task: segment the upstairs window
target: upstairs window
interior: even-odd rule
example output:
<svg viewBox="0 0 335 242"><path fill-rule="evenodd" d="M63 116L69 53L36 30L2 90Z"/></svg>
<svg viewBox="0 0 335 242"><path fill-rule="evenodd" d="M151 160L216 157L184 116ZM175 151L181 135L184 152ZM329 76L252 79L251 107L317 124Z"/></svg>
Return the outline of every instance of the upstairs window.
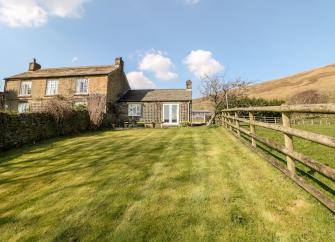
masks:
<svg viewBox="0 0 335 242"><path fill-rule="evenodd" d="M32 86L32 82L30 81L22 81L21 84L20 92L20 96L30 96L31 94Z"/></svg>
<svg viewBox="0 0 335 242"><path fill-rule="evenodd" d="M86 79L78 79L76 82L76 94L88 94L88 80Z"/></svg>
<svg viewBox="0 0 335 242"><path fill-rule="evenodd" d="M29 112L29 103L19 103L18 106L18 113L25 113Z"/></svg>
<svg viewBox="0 0 335 242"><path fill-rule="evenodd" d="M48 80L47 82L46 95L57 95L58 93L58 80Z"/></svg>
<svg viewBox="0 0 335 242"><path fill-rule="evenodd" d="M140 104L128 104L128 116L134 117L137 116L141 116L142 111L141 108L142 110L142 105Z"/></svg>

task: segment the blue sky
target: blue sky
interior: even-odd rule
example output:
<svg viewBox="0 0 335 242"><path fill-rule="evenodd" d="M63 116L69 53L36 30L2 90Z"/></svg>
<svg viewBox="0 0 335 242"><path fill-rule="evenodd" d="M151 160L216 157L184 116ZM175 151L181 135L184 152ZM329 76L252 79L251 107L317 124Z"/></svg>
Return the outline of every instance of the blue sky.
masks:
<svg viewBox="0 0 335 242"><path fill-rule="evenodd" d="M225 71L227 78L241 77L245 80L255 82L273 79L327 64L335 63L335 1L329 0L196 0L124 0L120 1L108 0L0 0L0 79L27 70L29 63L34 56L43 67L52 67L113 64L115 56L123 56L125 63L125 67L133 86L137 88L155 87L160 88L184 88L186 79L193 79L195 96L199 95L198 88L199 80L203 74L222 75ZM0 82L0 91L3 87L3 81Z"/></svg>

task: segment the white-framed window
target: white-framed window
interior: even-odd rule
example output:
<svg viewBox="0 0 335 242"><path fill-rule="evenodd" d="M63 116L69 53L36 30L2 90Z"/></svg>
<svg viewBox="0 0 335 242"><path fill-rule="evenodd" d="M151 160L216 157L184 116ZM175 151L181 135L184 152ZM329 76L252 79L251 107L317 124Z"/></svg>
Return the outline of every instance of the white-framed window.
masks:
<svg viewBox="0 0 335 242"><path fill-rule="evenodd" d="M59 84L58 80L48 80L47 82L46 95L57 95L58 93L58 84Z"/></svg>
<svg viewBox="0 0 335 242"><path fill-rule="evenodd" d="M20 92L20 96L27 96L31 95L32 86L32 82L30 81L22 81L21 83Z"/></svg>
<svg viewBox="0 0 335 242"><path fill-rule="evenodd" d="M137 116L141 116L142 112L142 105L140 104L128 104L128 116L133 116L131 117Z"/></svg>
<svg viewBox="0 0 335 242"><path fill-rule="evenodd" d="M76 82L76 94L88 94L88 79L77 79Z"/></svg>
<svg viewBox="0 0 335 242"><path fill-rule="evenodd" d="M29 103L25 102L23 103L19 103L18 106L18 113L25 113L29 112Z"/></svg>
<svg viewBox="0 0 335 242"><path fill-rule="evenodd" d="M87 102L85 101L76 101L74 104L75 107L87 107Z"/></svg>

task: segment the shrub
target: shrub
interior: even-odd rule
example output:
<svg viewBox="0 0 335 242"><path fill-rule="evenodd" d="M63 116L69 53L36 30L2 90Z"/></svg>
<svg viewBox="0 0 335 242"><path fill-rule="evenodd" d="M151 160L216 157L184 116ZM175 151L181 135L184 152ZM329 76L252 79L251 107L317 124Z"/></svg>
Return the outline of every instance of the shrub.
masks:
<svg viewBox="0 0 335 242"><path fill-rule="evenodd" d="M45 113L53 117L57 129L59 133L63 133L66 121L72 119L70 118L74 115L74 111L72 107L69 102L65 101L64 99L60 97L56 97L48 100L42 103L41 110L42 113Z"/></svg>
<svg viewBox="0 0 335 242"><path fill-rule="evenodd" d="M192 123L188 121L184 121L181 123L183 127L189 127L193 124Z"/></svg>

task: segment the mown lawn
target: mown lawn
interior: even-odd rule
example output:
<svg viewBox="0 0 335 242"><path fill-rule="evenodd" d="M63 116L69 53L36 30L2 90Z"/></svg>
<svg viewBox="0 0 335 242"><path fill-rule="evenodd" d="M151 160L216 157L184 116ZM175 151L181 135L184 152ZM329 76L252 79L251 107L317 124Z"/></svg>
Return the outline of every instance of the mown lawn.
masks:
<svg viewBox="0 0 335 242"><path fill-rule="evenodd" d="M297 151L333 168L335 168L335 150L332 148L309 141L299 138L293 136L294 149ZM318 173L306 166L296 161L296 166L306 173L299 174L301 175L312 184L319 188L323 192L335 200L335 183L331 180L321 174ZM307 124L305 125L296 125L293 127L299 129L334 137L335 137L335 125L313 125ZM284 145L284 139L283 135L279 132L259 127L256 127L256 133L262 137L265 137L278 143ZM259 147L263 148L265 150L278 158L286 164L285 156L266 146L258 142ZM321 181L322 183L317 182Z"/></svg>
<svg viewBox="0 0 335 242"><path fill-rule="evenodd" d="M140 130L114 131L85 134L78 137L53 140L41 144L12 151L0 155L0 241L209 241L302 241L335 241L335 216L282 174L243 145L224 128L201 128L148 129Z"/></svg>

